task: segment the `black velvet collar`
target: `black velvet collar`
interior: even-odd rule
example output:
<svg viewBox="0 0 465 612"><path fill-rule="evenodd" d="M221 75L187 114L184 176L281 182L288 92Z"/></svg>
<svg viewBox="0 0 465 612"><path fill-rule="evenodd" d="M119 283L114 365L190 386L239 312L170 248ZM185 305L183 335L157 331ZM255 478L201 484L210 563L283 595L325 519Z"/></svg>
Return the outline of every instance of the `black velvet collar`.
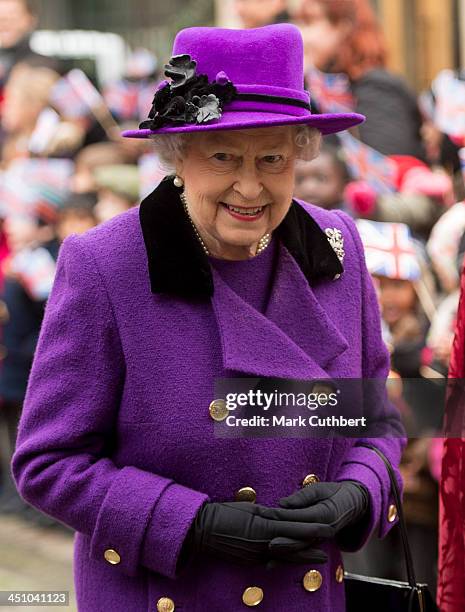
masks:
<svg viewBox="0 0 465 612"><path fill-rule="evenodd" d="M173 177L166 177L155 190L140 203L139 216L147 254L151 288L152 293L166 293L193 299L206 299L213 295L213 282L210 264L187 216L179 196L180 190L173 185ZM279 238L298 264L310 285L316 280L326 277L333 278L344 271L342 265L323 231L316 222L298 203L293 200L290 209L274 233Z"/></svg>

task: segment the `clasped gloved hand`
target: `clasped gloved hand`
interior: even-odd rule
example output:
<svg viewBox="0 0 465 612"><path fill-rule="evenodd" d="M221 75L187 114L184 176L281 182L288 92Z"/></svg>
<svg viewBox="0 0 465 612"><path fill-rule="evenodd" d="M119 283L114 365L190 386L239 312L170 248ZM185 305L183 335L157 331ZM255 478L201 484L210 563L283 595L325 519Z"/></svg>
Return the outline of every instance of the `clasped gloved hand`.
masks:
<svg viewBox="0 0 465 612"><path fill-rule="evenodd" d="M340 481L342 482L316 483L305 487L288 497L284 498L279 501L280 508L259 508L260 516L273 520L282 521L299 522L313 525L314 529L313 533L316 538L335 537L339 545L344 548L351 533L343 532L344 528L362 521L368 509L369 503L369 497L367 489L360 483L353 481ZM270 547L272 551L274 544L270 543Z"/></svg>
<svg viewBox="0 0 465 612"><path fill-rule="evenodd" d="M332 533L332 527L279 518L269 518L259 515L268 508L250 502L206 502L199 511L183 544L181 565L191 553L204 553L241 565L267 564L271 562L292 563L325 563L328 555L314 547L316 531L323 537Z"/></svg>

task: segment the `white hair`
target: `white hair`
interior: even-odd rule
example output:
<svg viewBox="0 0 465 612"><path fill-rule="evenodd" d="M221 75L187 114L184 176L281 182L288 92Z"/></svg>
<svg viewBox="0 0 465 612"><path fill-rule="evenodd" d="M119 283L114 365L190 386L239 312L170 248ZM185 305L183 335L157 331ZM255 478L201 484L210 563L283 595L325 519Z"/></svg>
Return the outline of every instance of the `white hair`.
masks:
<svg viewBox="0 0 465 612"><path fill-rule="evenodd" d="M176 159L182 159L185 154L188 143L196 136L196 133L175 133L173 134L155 134L150 136L160 163L160 167L169 174L175 174ZM318 129L305 125L297 125L295 126L289 126L294 132L294 141L296 149L296 158L308 161L314 159L318 155L321 142L321 133Z"/></svg>

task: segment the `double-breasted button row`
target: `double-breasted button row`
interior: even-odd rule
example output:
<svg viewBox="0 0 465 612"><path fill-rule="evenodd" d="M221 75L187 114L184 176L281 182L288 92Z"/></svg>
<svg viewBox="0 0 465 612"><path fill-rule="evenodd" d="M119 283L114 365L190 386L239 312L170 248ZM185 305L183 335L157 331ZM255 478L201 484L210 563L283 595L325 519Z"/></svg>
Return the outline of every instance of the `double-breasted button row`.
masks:
<svg viewBox="0 0 465 612"><path fill-rule="evenodd" d="M242 598L242 602L248 607L256 607L264 600L264 592L262 588L258 586L249 586L243 591ZM309 592L316 592L321 586L323 582L323 576L318 570L312 569L305 573L303 580L303 587ZM160 597L157 602L157 612L174 612L175 608L175 603L170 597ZM335 578L338 583L342 583L344 578L344 572L342 564L337 566L335 574Z"/></svg>

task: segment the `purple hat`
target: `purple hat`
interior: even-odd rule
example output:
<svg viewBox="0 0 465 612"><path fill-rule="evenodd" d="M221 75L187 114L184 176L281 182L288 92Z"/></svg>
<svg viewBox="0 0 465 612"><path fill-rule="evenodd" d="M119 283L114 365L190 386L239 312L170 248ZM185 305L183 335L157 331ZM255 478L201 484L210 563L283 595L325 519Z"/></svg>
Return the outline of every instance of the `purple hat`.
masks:
<svg viewBox="0 0 465 612"><path fill-rule="evenodd" d="M200 27L181 30L176 37L173 48L173 56L165 67L165 74L171 81L163 81L156 92L148 120L141 123L138 130L123 131L122 136L136 138L147 138L152 134L159 134L266 127L277 125L292 125L305 124L316 128L326 135L345 130L364 121L365 117L357 113L311 114L310 95L304 88L303 69L303 40L298 28L290 24L278 24L254 29L243 30Z"/></svg>

